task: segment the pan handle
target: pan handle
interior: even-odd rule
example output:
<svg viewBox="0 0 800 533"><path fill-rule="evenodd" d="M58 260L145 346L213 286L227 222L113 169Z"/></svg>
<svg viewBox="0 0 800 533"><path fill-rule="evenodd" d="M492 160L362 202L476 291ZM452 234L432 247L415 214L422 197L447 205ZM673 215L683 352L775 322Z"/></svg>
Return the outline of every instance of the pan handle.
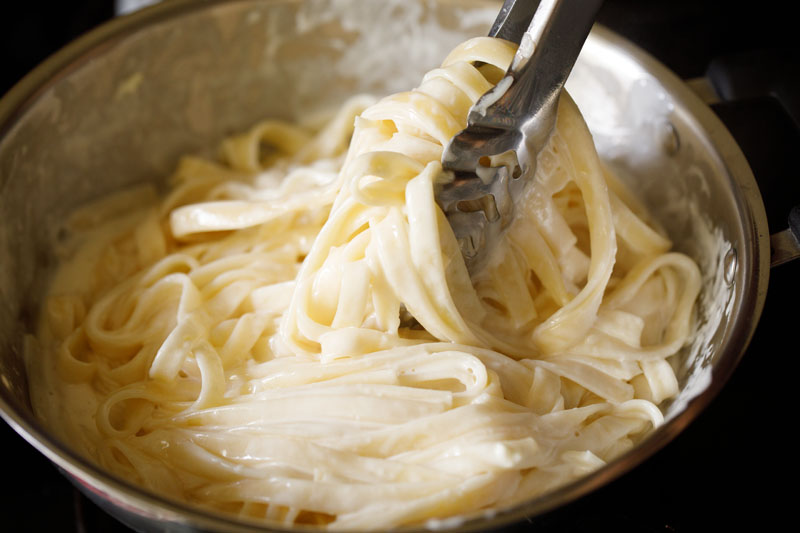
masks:
<svg viewBox="0 0 800 533"><path fill-rule="evenodd" d="M740 144L757 177L765 201L773 210L773 216L769 222L771 228L780 227L788 210L788 229L773 233L770 238L772 268L800 257L800 204L794 205L800 188L796 180L786 181L778 178L786 172L780 160L795 151L800 135L800 70L795 60L772 53L763 54L757 51L721 57L713 60L702 77L686 80L687 84L722 120ZM771 143L764 140L761 135L770 136Z"/></svg>
<svg viewBox="0 0 800 533"><path fill-rule="evenodd" d="M771 245L771 267L777 266L800 257L800 205L792 208L789 217L789 228L771 235L770 241Z"/></svg>

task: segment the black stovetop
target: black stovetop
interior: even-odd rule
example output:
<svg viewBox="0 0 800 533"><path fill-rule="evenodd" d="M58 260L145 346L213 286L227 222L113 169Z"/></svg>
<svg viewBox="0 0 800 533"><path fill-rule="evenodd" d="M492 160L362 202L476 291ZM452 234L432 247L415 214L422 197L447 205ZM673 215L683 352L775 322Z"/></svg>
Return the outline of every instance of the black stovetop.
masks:
<svg viewBox="0 0 800 533"><path fill-rule="evenodd" d="M789 311L800 299L800 265L800 261L773 269L765 309L751 344L733 377L704 413L663 450L622 478L578 501L532 522L515 525L509 531L572 532L663 532L736 531L758 527L759 531L783 530L794 521L796 462L793 458L797 443L791 436L795 415L797 361L796 316ZM790 206L800 201L797 155L800 150L800 92L797 35L800 26L787 10L790 3L776 0L742 3L711 0L606 0L599 21L634 41L686 79L712 72L739 100L714 106L744 150L762 190L772 232L784 229ZM82 496L53 466L4 423L0 422L4 481L0 486L0 531L124 532L129 531ZM81 33L113 16L113 1L52 2L33 0L0 6L0 95L43 58Z"/></svg>

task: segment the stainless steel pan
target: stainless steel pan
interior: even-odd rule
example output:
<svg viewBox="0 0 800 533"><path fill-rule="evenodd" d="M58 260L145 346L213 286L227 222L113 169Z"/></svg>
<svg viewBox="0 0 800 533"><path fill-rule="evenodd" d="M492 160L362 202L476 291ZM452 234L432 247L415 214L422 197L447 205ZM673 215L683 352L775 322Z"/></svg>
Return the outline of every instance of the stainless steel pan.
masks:
<svg viewBox="0 0 800 533"><path fill-rule="evenodd" d="M451 1L362 2L274 0L174 0L103 25L62 50L31 73L0 101L0 406L1 414L21 435L57 465L96 502L129 525L147 531L255 531L258 527L154 496L109 475L53 438L31 413L26 366L35 353L26 337L32 331L53 259L51 251L60 219L80 204L136 182L163 180L182 153L209 151L227 134L246 128L262 117L292 118L305 111L327 107L358 91L385 93L414 86L423 72L437 64L453 44L471 36L484 34L497 11L497 2ZM697 327L692 342L676 358L681 395L663 407L668 421L630 452L590 476L550 494L490 517L474 516L459 529L486 529L545 512L594 490L639 464L676 436L705 407L730 376L753 333L764 302L769 275L770 243L762 201L746 160L726 129L695 93L655 60L612 32L596 26L567 86L584 112L602 154L641 195L673 238L676 248L695 257L704 274L704 288L697 306ZM796 254L796 239L785 233L785 249Z"/></svg>

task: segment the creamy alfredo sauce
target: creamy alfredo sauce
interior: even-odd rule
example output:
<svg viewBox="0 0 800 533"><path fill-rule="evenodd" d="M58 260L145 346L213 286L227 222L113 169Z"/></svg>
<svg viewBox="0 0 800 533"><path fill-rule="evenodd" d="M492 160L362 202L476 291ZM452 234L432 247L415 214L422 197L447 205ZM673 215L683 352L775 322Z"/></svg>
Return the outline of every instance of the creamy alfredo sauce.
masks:
<svg viewBox="0 0 800 533"><path fill-rule="evenodd" d="M461 44L416 89L376 101L363 95L351 99L318 131L269 120L223 143L221 164L186 156L172 175L172 190L164 199L139 189L74 215L75 244L57 272L43 313L38 341L43 353L34 384L34 403L39 416L66 442L111 472L166 496L269 522L320 524L332 529L385 529L503 507L537 496L602 466L663 420L657 405L679 391L669 358L686 342L700 279L696 265L685 255L670 252L670 242L654 228L646 212L601 163L579 112L566 92L561 98L557 128L538 162L536 177L490 267L470 280L450 227L433 199L443 144L463 127L469 106L501 77L514 55L512 44L480 37ZM423 329L404 327L410 314Z"/></svg>

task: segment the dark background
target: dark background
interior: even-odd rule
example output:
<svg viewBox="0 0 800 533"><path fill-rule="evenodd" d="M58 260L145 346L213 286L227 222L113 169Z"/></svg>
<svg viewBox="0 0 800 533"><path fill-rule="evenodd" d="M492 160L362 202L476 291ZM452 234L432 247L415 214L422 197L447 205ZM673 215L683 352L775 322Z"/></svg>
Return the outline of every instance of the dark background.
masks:
<svg viewBox="0 0 800 533"><path fill-rule="evenodd" d="M693 532L697 531L784 530L795 522L797 460L796 419L798 355L795 314L790 311L800 296L800 261L773 269L766 306L754 338L735 374L709 408L670 445L632 472L595 493L553 513L509 529L544 531ZM607 0L598 20L636 42L685 79L708 74L730 101L713 106L742 146L763 192L772 233L785 228L789 208L800 201L800 177L797 162L800 153L798 59L797 41L800 25L791 8L793 1L730 2L703 0ZM56 469L1 421L0 446L4 463L0 495L0 531L116 532L126 530L74 491ZM0 95L40 61L77 36L113 16L113 0L61 1L4 2L0 8Z"/></svg>

